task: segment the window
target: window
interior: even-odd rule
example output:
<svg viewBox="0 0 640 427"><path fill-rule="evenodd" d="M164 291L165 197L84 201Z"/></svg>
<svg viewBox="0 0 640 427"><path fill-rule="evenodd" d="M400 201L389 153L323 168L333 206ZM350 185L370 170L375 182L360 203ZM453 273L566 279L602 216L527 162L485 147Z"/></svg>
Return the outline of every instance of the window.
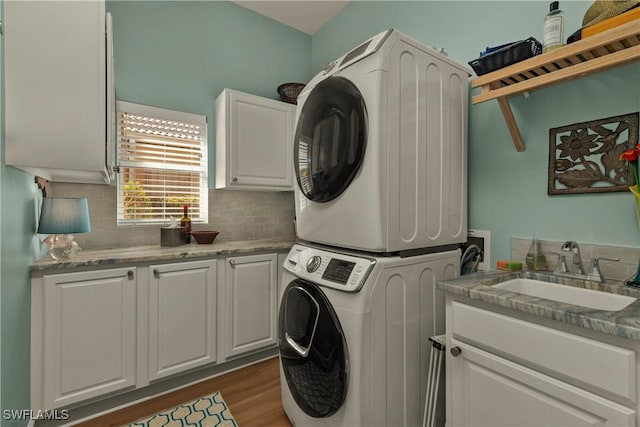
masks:
<svg viewBox="0 0 640 427"><path fill-rule="evenodd" d="M167 223L171 217L179 220L183 215L183 205L189 205L189 213L193 223L206 223L208 216L207 143L207 127L206 116L202 116L131 103L118 101L118 135L117 139L118 161L118 210L117 215L118 225L131 224L149 224Z"/></svg>

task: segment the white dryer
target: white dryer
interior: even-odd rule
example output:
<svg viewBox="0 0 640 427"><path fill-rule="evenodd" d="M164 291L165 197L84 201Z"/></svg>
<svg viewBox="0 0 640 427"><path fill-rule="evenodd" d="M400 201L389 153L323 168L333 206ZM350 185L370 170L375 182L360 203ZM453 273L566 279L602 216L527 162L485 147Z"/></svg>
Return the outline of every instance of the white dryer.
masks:
<svg viewBox="0 0 640 427"><path fill-rule="evenodd" d="M281 283L278 328L278 341L280 353L282 398L285 412L294 426L413 426L421 424L427 383L430 347L428 337L444 332L444 294L436 288L436 281L458 277L460 250L403 258L398 256L378 257L358 253L297 244L293 247L284 262ZM444 395L440 395L439 421L443 425L444 411Z"/></svg>
<svg viewBox="0 0 640 427"><path fill-rule="evenodd" d="M433 49L425 46L395 30L389 30L375 36L328 65L309 82L298 98L294 154L294 167L297 180L296 193L297 236L307 241L374 252L389 252L450 245L466 241L467 229L467 115L469 70Z"/></svg>

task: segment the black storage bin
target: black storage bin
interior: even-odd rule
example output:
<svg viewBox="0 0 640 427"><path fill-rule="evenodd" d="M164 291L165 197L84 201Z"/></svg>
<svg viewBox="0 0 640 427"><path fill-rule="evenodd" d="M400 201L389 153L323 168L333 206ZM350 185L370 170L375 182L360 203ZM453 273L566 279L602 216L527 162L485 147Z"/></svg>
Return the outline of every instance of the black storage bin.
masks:
<svg viewBox="0 0 640 427"><path fill-rule="evenodd" d="M540 42L532 37L530 37L525 40L518 41L503 47L469 62L469 64L478 76L489 73L540 54L542 51L542 46Z"/></svg>

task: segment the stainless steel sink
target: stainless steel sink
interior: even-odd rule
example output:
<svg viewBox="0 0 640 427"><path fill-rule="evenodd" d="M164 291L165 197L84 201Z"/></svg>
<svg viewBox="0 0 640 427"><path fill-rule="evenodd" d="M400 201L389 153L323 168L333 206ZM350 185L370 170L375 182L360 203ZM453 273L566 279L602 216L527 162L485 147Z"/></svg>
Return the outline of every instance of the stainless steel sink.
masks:
<svg viewBox="0 0 640 427"><path fill-rule="evenodd" d="M610 311L619 311L636 301L636 298L628 296L615 294L601 291L582 288L539 280L524 278L516 278L494 285L493 287L507 290L526 295L599 310Z"/></svg>

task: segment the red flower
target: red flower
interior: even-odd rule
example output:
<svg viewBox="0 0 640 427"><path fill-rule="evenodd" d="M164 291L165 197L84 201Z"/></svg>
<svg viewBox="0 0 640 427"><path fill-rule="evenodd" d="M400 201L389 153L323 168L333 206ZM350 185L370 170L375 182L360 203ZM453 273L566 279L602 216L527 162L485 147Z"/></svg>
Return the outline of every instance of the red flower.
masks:
<svg viewBox="0 0 640 427"><path fill-rule="evenodd" d="M636 147L626 151L621 154L619 158L621 160L626 160L630 162L632 162L637 161L640 156L640 142Z"/></svg>
<svg viewBox="0 0 640 427"><path fill-rule="evenodd" d="M634 195L640 193L640 154L640 143L638 143L635 148L633 148L624 152L620 155L619 159L628 161L632 168L633 173L635 180L635 192L632 188L634 187L629 187L631 191L634 191ZM640 204L639 206L638 217L640 227Z"/></svg>

